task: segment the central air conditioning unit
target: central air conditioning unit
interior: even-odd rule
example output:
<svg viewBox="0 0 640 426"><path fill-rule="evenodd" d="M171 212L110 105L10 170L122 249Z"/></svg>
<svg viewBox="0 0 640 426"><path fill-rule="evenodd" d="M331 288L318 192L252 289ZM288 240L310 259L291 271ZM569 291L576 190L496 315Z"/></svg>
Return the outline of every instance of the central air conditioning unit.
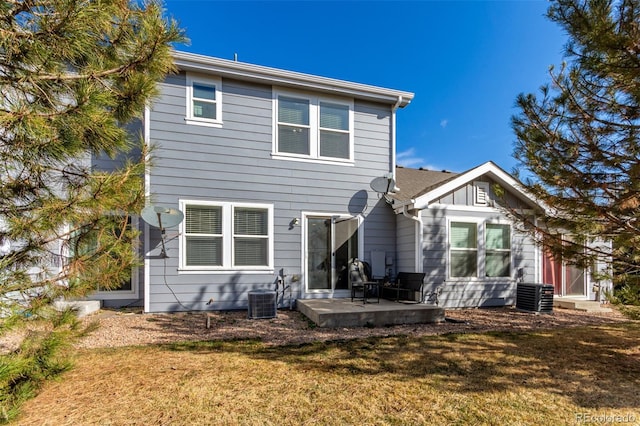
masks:
<svg viewBox="0 0 640 426"><path fill-rule="evenodd" d="M550 284L518 283L517 287L516 304L516 308L525 311L544 313L552 313L553 307L554 286Z"/></svg>
<svg viewBox="0 0 640 426"><path fill-rule="evenodd" d="M248 318L253 319L275 318L277 313L276 292L267 290L257 290L248 292Z"/></svg>

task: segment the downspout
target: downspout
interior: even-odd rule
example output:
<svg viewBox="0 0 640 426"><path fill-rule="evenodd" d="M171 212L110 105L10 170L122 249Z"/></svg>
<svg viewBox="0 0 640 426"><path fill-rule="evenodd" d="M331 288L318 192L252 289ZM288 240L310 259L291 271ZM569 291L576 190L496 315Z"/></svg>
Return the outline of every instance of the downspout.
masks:
<svg viewBox="0 0 640 426"><path fill-rule="evenodd" d="M150 311L150 279L151 275L150 270L150 260L148 254L150 250L150 228L147 222L145 220L143 226L144 226L143 233L144 237L143 248L144 269L143 298L144 312L147 313ZM150 134L150 118L151 112L149 106L146 106L144 111L143 126L143 136L145 145L148 147L151 141ZM147 157L145 160L144 189L146 202L149 202L151 194L151 181L149 165L149 153L147 150Z"/></svg>
<svg viewBox="0 0 640 426"><path fill-rule="evenodd" d="M399 95L396 103L392 106L391 111L391 155L390 174L393 178L393 182L396 182L391 190L394 192L398 190L397 185L396 174L396 112L399 108L403 100L403 96ZM398 260L397 243L397 225L396 228L396 249L395 256ZM388 199L385 193L385 200L392 206L392 201ZM403 208L403 215L406 215L406 205Z"/></svg>
<svg viewBox="0 0 640 426"><path fill-rule="evenodd" d="M536 236L532 237L534 245L534 251L535 255L534 264L534 282L539 283L543 283L543 270L542 272L543 264L543 251L540 246L540 245L536 243ZM538 228L538 219L537 214L534 218L534 227Z"/></svg>
<svg viewBox="0 0 640 426"><path fill-rule="evenodd" d="M392 108L391 125L392 129L391 136L391 168L390 172L395 182L396 179L396 112L399 107L403 101L403 97L404 96L400 95L397 101Z"/></svg>
<svg viewBox="0 0 640 426"><path fill-rule="evenodd" d="M408 204L403 206L402 215L416 222L415 241L415 245L414 266L415 272L423 272L422 252L423 238L423 222L419 213L418 212L418 216L414 216L408 213ZM411 200L411 205L414 205L414 200Z"/></svg>

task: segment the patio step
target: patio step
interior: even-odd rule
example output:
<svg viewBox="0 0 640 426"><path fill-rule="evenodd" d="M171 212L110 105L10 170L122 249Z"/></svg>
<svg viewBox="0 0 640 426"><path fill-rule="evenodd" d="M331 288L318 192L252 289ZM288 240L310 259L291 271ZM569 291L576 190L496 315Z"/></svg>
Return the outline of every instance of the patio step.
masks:
<svg viewBox="0 0 640 426"><path fill-rule="evenodd" d="M598 312L603 313L612 312L612 309L603 307L601 303L597 301L578 300L565 298L560 298L556 297L554 300L553 305L558 308L575 310L587 312Z"/></svg>
<svg viewBox="0 0 640 426"><path fill-rule="evenodd" d="M101 305L100 301L94 300L86 300L84 301L56 301L52 304L56 309L61 310L70 309L74 310L79 318L83 317L100 310Z"/></svg>
<svg viewBox="0 0 640 426"><path fill-rule="evenodd" d="M429 323L444 322L445 318L444 308L428 304L394 302L382 299L377 303L364 303L360 301L353 302L349 299L297 299L296 308L319 327L333 328L342 327L384 326L406 324Z"/></svg>

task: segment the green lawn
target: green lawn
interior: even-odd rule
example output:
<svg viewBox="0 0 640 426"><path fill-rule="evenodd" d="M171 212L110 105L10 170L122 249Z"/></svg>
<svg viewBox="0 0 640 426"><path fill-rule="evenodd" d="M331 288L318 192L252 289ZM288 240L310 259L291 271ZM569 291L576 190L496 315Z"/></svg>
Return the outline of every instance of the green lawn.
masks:
<svg viewBox="0 0 640 426"><path fill-rule="evenodd" d="M414 338L400 336L280 347L267 347L255 341L210 342L83 351L79 355L74 369L55 382L47 384L39 396L25 404L17 424L170 424L174 425L211 424L289 425L312 424L342 425L478 424L578 424L589 415L634 420L631 424L640 424L640 323L621 324L530 333L455 334Z"/></svg>

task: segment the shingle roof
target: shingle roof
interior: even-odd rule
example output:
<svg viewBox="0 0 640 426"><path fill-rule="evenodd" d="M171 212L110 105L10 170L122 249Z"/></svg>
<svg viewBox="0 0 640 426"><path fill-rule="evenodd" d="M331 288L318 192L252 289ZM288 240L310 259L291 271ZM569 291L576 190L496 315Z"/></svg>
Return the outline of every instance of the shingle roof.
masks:
<svg viewBox="0 0 640 426"><path fill-rule="evenodd" d="M421 169L414 169L396 166L396 185L401 190L389 195L395 199L402 202L416 198L458 176L460 174L446 171L436 171Z"/></svg>

